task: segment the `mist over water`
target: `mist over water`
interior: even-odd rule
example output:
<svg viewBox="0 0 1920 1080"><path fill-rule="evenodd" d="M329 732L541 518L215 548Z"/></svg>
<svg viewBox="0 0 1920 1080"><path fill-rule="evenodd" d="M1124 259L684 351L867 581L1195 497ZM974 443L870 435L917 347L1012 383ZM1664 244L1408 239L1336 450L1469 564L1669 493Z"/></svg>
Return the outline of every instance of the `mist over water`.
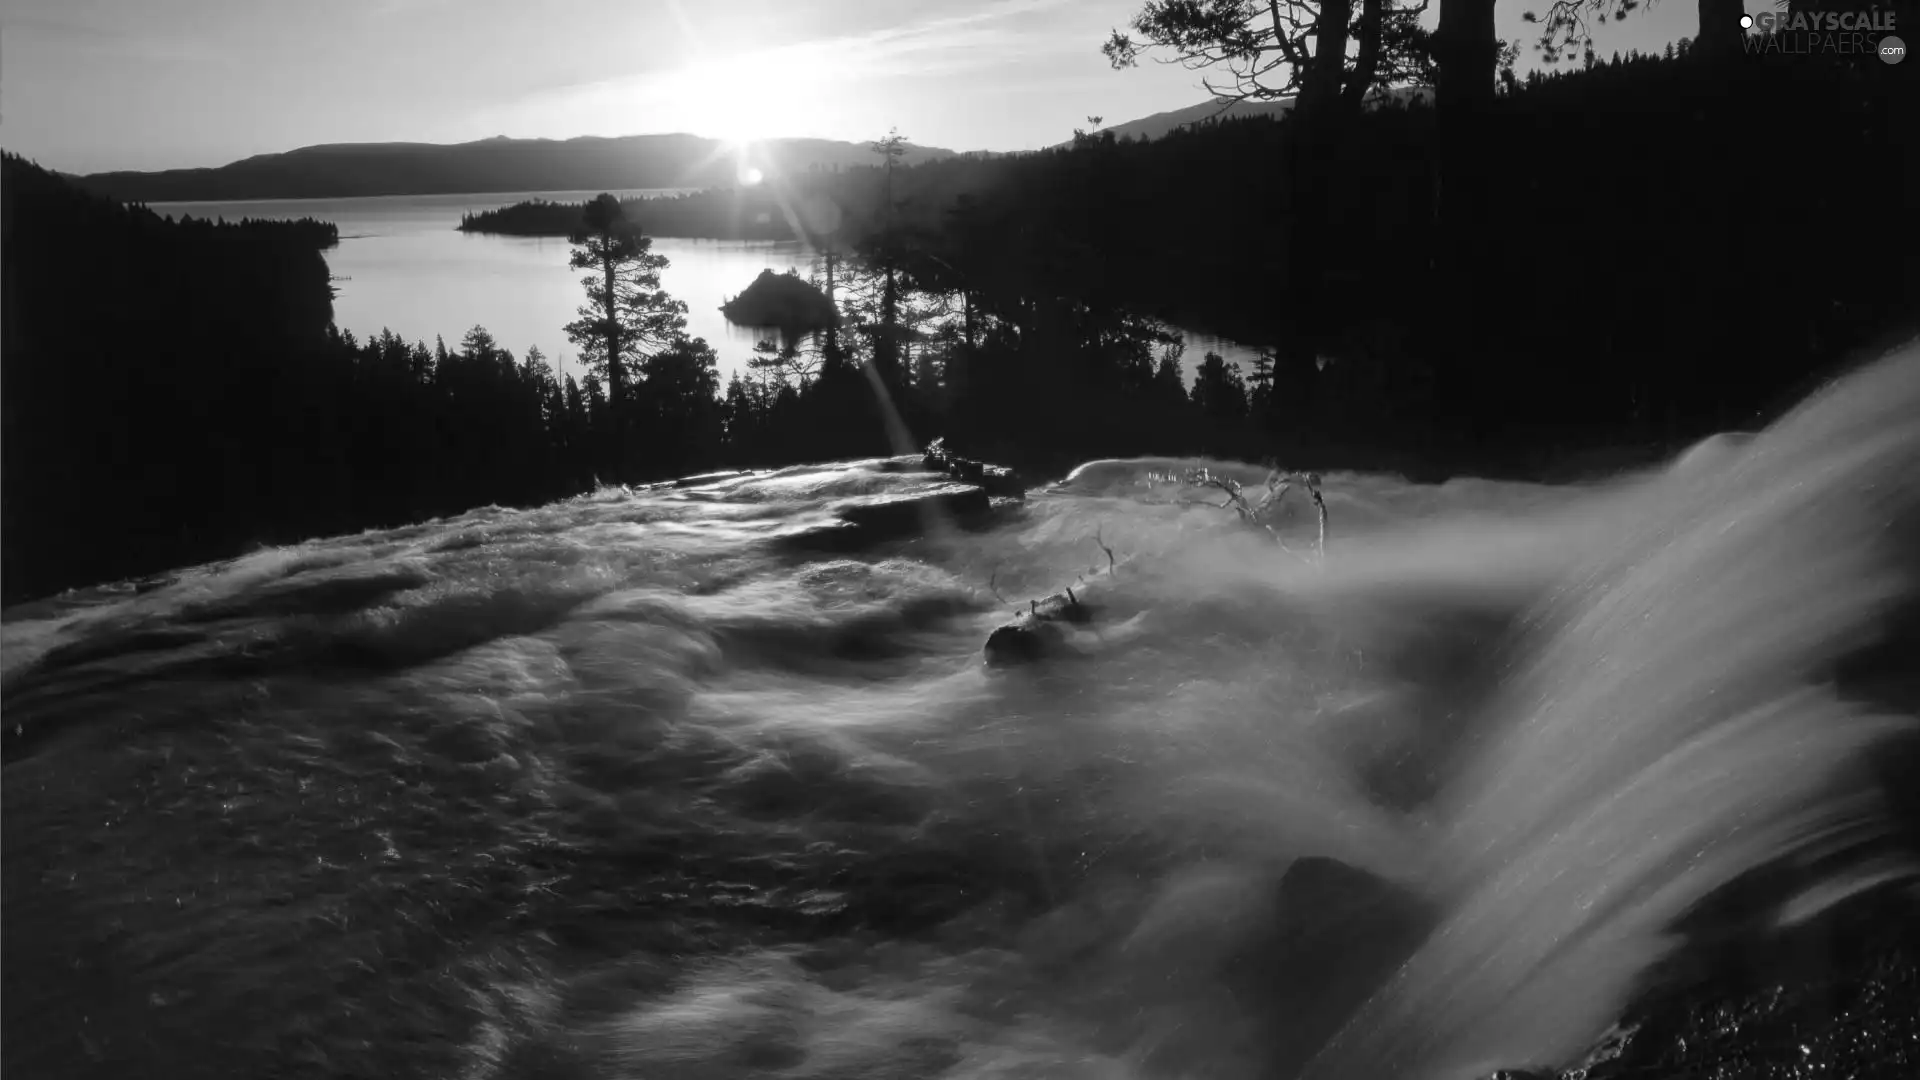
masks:
<svg viewBox="0 0 1920 1080"><path fill-rule="evenodd" d="M1915 717L1840 693L1833 675L1913 599L1920 515L1920 352L1858 372L1752 439L1719 438L1648 474L1580 487L1326 475L1332 530L1325 566L1288 555L1145 475L1198 462L1096 462L982 525L930 519L923 534L829 556L807 541L849 505L940 490L940 482L875 461L797 468L324 540L7 612L3 629L8 1063L92 1075L454 1075L470 1077L1472 1077L1502 1066L1568 1064L1610 1025L1696 903L1756 868L1794 865L1767 918L1805 919L1861 881L1905 882L1911 871L1866 766L1877 747L1914 735ZM1107 564L1096 534L1122 563L1063 657L1037 669L987 670L980 645L1012 609ZM1291 548L1309 550L1315 523L1304 501L1279 528Z"/></svg>

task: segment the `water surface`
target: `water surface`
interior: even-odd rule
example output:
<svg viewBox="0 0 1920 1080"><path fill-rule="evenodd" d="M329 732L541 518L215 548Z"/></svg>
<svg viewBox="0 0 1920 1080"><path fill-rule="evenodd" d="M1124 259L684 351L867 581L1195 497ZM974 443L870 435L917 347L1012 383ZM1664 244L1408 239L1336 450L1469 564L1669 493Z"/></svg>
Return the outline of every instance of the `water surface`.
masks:
<svg viewBox="0 0 1920 1080"><path fill-rule="evenodd" d="M157 213L175 216L281 219L311 217L336 223L342 240L325 255L336 281L335 324L363 338L387 328L407 339L431 342L439 334L452 348L473 325L482 325L518 357L535 345L564 372L580 377L576 350L561 331L585 300L579 273L568 268L569 245L563 238L513 237L458 232L461 215L538 197L556 201L583 201L598 192L544 192L150 204ZM798 242L654 238L654 250L671 259L661 284L673 296L687 303L688 333L705 339L718 351L722 379L743 368L762 332L729 324L717 309L725 299L742 291L763 269L811 271L811 259ZM630 191L615 193L629 198L674 192Z"/></svg>
<svg viewBox="0 0 1920 1080"><path fill-rule="evenodd" d="M337 224L342 241L325 255L336 279L335 320L339 328L364 338L386 327L410 341L432 342L438 334L452 347L475 324L483 325L518 357L535 345L564 371L580 377L576 351L561 332L585 300L579 273L568 269L569 244L563 239L462 233L456 229L462 215L535 198L571 202L590 200L597 191L546 192L237 201L153 203L151 208L164 215L203 218L316 218ZM811 274L813 259L800 242L654 238L654 250L671 259L661 281L666 292L688 304L688 331L716 348L722 380L745 367L755 343L772 336L768 331L731 325L718 310L723 301L743 291L763 269ZM1254 349L1210 335L1190 335L1185 365L1190 374L1209 348L1250 370ZM633 190L614 193L624 198L678 193L674 191Z"/></svg>
<svg viewBox="0 0 1920 1080"><path fill-rule="evenodd" d="M1867 764L1916 717L1839 691L1830 675L1914 599L1920 492L1920 352L1853 378L1753 440L1715 440L1662 471L1584 488L1328 474L1332 538L1324 564L1286 552L1188 491L1144 481L1193 462L1105 461L967 528L932 513L905 534L823 545L849 507L945 493L945 481L878 460L798 467L315 541L6 612L0 687L9 736L4 782L7 1070L22 1075L870 1078L1468 1080L1503 1066L1567 1065L1610 1024L1692 905L1756 867L1798 866L1758 895L1761 923L1802 918L1865 884L1909 881ZM1080 593L1097 611L1043 667L988 670L980 645L1016 606L1107 565L1104 542L1120 569ZM1835 1048L1808 1032L1782 1075L1825 1075ZM1310 551L1315 519L1300 503L1276 525L1291 550Z"/></svg>

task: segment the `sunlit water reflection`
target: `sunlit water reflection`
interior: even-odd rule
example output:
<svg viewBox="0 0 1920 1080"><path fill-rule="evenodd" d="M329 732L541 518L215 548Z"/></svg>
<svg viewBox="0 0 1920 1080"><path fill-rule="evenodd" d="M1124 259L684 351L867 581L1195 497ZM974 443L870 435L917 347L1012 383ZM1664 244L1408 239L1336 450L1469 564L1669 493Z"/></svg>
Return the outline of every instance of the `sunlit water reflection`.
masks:
<svg viewBox="0 0 1920 1080"><path fill-rule="evenodd" d="M342 240L325 256L336 279L335 324L363 338L388 327L407 340L432 343L438 334L453 348L472 325L484 325L500 344L520 356L535 345L565 373L581 378L576 351L562 332L584 302L578 273L567 268L569 245L563 238L511 237L457 232L460 216L536 197L557 201L582 201L596 191L151 204L156 213L229 219L314 217L337 224ZM661 287L687 304L688 332L709 342L719 354L722 381L745 366L754 344L767 334L728 323L718 309L726 299L739 293L764 269L810 271L812 259L797 242L654 238L654 250L670 258ZM658 192L632 191L616 193L635 198Z"/></svg>
<svg viewBox="0 0 1920 1080"><path fill-rule="evenodd" d="M576 318L584 299L578 273L567 268L569 245L564 239L458 233L460 216L533 198L575 202L592 198L597 192L560 192L160 203L150 204L157 213L178 217L295 219L308 216L337 224L342 241L325 255L336 281L335 324L363 339L387 327L407 340L431 343L440 335L453 348L469 328L481 324L518 357L535 345L563 372L581 378L576 351L561 329ZM779 339L774 331L736 326L720 315L720 304L742 292L762 270L814 272L814 259L800 242L654 238L654 250L670 258L661 287L688 306L688 332L715 347L723 384L735 371L744 372L756 342ZM1209 349L1249 370L1257 350L1213 335L1189 335L1185 366L1190 376ZM626 197L673 193L635 190L614 193Z"/></svg>

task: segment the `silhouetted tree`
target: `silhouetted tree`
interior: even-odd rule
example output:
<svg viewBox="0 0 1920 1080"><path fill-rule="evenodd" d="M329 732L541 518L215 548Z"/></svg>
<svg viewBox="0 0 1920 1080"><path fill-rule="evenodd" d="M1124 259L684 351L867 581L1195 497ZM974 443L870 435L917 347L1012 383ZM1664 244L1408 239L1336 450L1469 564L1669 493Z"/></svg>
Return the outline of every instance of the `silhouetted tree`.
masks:
<svg viewBox="0 0 1920 1080"><path fill-rule="evenodd" d="M1549 63L1580 58L1590 63L1594 58L1594 26L1623 21L1647 0L1555 0L1542 15L1528 10L1523 16L1527 22L1541 24L1542 33L1534 48ZM1745 32L1739 21L1745 13L1743 0L1697 0L1698 30L1692 41L1691 52L1700 57L1718 58L1740 54Z"/></svg>
<svg viewBox="0 0 1920 1080"><path fill-rule="evenodd" d="M650 477L672 476L707 466L718 458L724 423L718 398L720 389L715 352L704 340L681 335L643 360L639 400L644 432L629 451L635 464L631 471Z"/></svg>
<svg viewBox="0 0 1920 1080"><path fill-rule="evenodd" d="M1226 362L1218 353L1207 352L1197 370L1191 394L1192 401L1210 420L1231 425L1245 419L1248 404L1246 387L1239 364Z"/></svg>
<svg viewBox="0 0 1920 1080"><path fill-rule="evenodd" d="M1298 94L1296 110L1311 115L1338 103L1356 111L1369 91L1403 83L1425 68L1425 36L1418 23L1428 4L1397 6L1386 0L1363 0L1356 19L1352 0L1331 0L1273 5L1247 0L1147 0L1130 24L1133 35L1115 29L1102 49L1115 68L1133 67L1144 53L1165 52L1187 67L1208 72L1202 84L1217 100L1273 100ZM1358 40L1358 52L1350 58L1348 44Z"/></svg>
<svg viewBox="0 0 1920 1080"><path fill-rule="evenodd" d="M1256 421L1264 423L1271 415L1274 393L1274 358L1270 352L1261 351L1252 362L1252 368L1245 378L1248 391L1248 412Z"/></svg>
<svg viewBox="0 0 1920 1080"><path fill-rule="evenodd" d="M865 328L870 344L868 354L876 371L888 386L898 386L901 375L902 330L900 324L900 267L904 238L899 228L894 182L896 165L905 152L906 138L895 128L885 137L870 144L871 150L881 158L884 177L883 225L865 245L863 253L878 270L879 294L873 305L873 317Z"/></svg>
<svg viewBox="0 0 1920 1080"><path fill-rule="evenodd" d="M1512 78L1470 126L1481 196L1462 201L1433 110L1364 111L1328 128L1339 165L1316 181L1335 236L1311 265L1333 287L1311 307L1279 301L1298 268L1299 176L1262 167L1302 142L1295 120L1237 119L1144 141L1104 139L1037 153L824 171L780 180L790 206L836 206L830 274L849 326L845 355L866 363L880 347L899 350L890 398L917 437L939 434L969 457L1055 465L1092 456L1206 451L1316 465L1525 472L1536 448L1656 447L1757 419L1807 388L1825 364L1906 325L1920 302L1910 258L1876 231L1833 227L1835 207L1911 202L1913 107L1892 81L1911 73L1871 57L1743 56L1740 63L1701 65L1684 49L1594 61L1586 70ZM817 339L770 350L720 394L712 350L685 338L677 307L646 280L653 339L618 328L612 349L594 309L582 321L603 362L557 380L533 350L519 363L484 330L468 331L457 347L333 329L323 224L179 222L93 197L9 155L5 159L3 431L4 586L9 599L334 532L573 494L599 480L890 452L871 383ZM1245 375L1210 357L1189 380L1161 319L1276 347ZM1445 177L1446 230L1436 214L1435 172ZM1795 198L1744 181L1771 176ZM608 398L611 376L622 378L621 411ZM1754 295L1793 299L1755 310ZM1435 283L1434 260L1458 272Z"/></svg>
<svg viewBox="0 0 1920 1080"><path fill-rule="evenodd" d="M784 381L791 380L797 388L804 389L819 372L820 360L803 352L797 341L783 337L781 341L762 340L754 345L752 357L747 362L749 368L766 376Z"/></svg>
<svg viewBox="0 0 1920 1080"><path fill-rule="evenodd" d="M593 271L581 280L589 301L580 310L580 318L564 328L570 342L580 349L581 362L604 381L609 400L617 406L626 396L631 372L644 349L663 347L685 331L685 304L668 296L660 287L659 273L667 264L667 257L651 251L651 240L626 219L619 201L605 192L586 205L583 227L572 236L571 268Z"/></svg>
<svg viewBox="0 0 1920 1080"><path fill-rule="evenodd" d="M1397 6L1385 0L1364 0L1356 20L1352 0L1274 5L1247 0L1148 0L1130 26L1139 39L1116 29L1102 49L1116 69L1134 66L1143 53L1167 53L1184 65L1209 72L1203 81L1209 92L1226 101L1275 99L1295 95L1292 136L1282 148L1282 182L1289 225L1284 246L1287 302L1304 311L1324 310L1333 275L1327 261L1339 244L1331 205L1335 191L1347 185L1339 148L1344 122L1358 114L1369 92L1427 75L1428 36L1419 24L1427 2ZM1358 38L1358 50L1349 58L1349 43Z"/></svg>

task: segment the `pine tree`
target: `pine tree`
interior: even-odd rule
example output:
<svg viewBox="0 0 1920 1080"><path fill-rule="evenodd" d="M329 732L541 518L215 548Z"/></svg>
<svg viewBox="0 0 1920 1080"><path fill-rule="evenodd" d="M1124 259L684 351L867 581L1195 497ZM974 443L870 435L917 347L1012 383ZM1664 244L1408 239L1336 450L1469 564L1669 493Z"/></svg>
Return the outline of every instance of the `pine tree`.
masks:
<svg viewBox="0 0 1920 1080"><path fill-rule="evenodd" d="M651 250L651 240L626 218L617 198L604 192L586 206L583 227L572 236L571 268L594 271L581 279L589 301L579 311L580 318L564 328L570 342L580 349L582 365L603 381L609 401L618 408L630 394L632 377L645 348L661 349L684 334L686 306L660 288L660 273L668 264L668 258Z"/></svg>

